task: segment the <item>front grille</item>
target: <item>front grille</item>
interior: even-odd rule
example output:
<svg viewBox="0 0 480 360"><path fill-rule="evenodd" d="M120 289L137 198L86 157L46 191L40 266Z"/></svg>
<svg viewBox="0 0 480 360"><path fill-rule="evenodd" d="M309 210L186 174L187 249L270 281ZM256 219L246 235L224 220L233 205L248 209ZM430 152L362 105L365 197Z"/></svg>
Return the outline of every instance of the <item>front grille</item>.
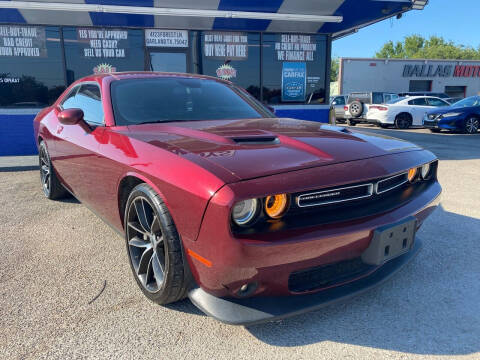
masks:
<svg viewBox="0 0 480 360"><path fill-rule="evenodd" d="M364 182L347 184L335 187L292 193L290 206L286 214L280 219L270 219L262 213L261 218L253 225L249 227L235 227L231 228L237 237L248 237L252 234L259 233L271 233L276 232L347 221L373 216L387 212L402 206L420 195L436 182L437 160L431 163L431 176L426 180L417 180L412 183L406 181L407 172L399 173L386 177L369 180Z"/></svg>
<svg viewBox="0 0 480 360"><path fill-rule="evenodd" d="M379 179L366 183L360 184L356 184L348 186L336 187L314 192L295 194L296 203L299 208L326 205L345 202L349 202L370 197L375 194L382 194L401 186L407 182L407 174L406 172L386 178Z"/></svg>
<svg viewBox="0 0 480 360"><path fill-rule="evenodd" d="M374 266L363 263L360 257L353 259L344 261L333 264L315 267L291 273L288 282L289 291L294 292L305 292L323 288L348 281L366 274L375 268Z"/></svg>
<svg viewBox="0 0 480 360"><path fill-rule="evenodd" d="M377 184L377 186L376 193L379 194L392 190L408 182L408 178L407 173L403 173L405 174L401 174L390 177L386 179L380 180Z"/></svg>
<svg viewBox="0 0 480 360"><path fill-rule="evenodd" d="M303 194L297 197L297 205L300 207L316 206L360 199L371 196L373 193L373 184L369 183L370 184L364 184L353 186L335 188L333 189Z"/></svg>

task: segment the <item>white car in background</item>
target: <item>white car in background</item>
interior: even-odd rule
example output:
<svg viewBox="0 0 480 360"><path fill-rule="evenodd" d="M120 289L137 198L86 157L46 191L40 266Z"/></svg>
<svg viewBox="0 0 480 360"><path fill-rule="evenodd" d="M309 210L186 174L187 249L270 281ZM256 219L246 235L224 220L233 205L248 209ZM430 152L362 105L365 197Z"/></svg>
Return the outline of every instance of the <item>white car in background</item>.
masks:
<svg viewBox="0 0 480 360"><path fill-rule="evenodd" d="M366 115L366 122L374 124L384 128L391 126L394 126L399 129L406 129L412 126L422 126L425 114L431 110L438 107L451 106L448 102L438 97L424 96L413 96L395 99L386 104L372 105L368 106L368 111Z"/></svg>

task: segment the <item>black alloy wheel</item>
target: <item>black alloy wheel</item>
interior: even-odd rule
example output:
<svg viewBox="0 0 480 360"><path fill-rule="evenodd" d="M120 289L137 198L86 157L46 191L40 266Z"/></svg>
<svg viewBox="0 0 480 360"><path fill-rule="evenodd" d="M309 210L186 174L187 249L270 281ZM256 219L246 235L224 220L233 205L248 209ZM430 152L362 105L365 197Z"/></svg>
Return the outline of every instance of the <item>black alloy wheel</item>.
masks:
<svg viewBox="0 0 480 360"><path fill-rule="evenodd" d="M411 124L411 120L410 116L406 113L400 113L395 119L395 125L397 129L407 129L409 128Z"/></svg>
<svg viewBox="0 0 480 360"><path fill-rule="evenodd" d="M39 157L40 177L41 181L42 189L46 197L49 197L50 193L51 183L51 171L50 162L47 151L45 146L40 146L39 151Z"/></svg>
<svg viewBox="0 0 480 360"><path fill-rule="evenodd" d="M164 282L166 261L165 252L165 245L158 217L155 213L152 206L145 197L138 196L131 202L128 214L127 230L128 234L128 242L130 258L136 274L141 283L146 290L153 293L158 291L162 286Z"/></svg>
<svg viewBox="0 0 480 360"><path fill-rule="evenodd" d="M39 162L40 176L41 184L43 192L48 199L59 199L64 197L68 195L68 193L57 178L55 171L52 165L46 144L42 140L39 144Z"/></svg>
<svg viewBox="0 0 480 360"><path fill-rule="evenodd" d="M125 228L126 244L131 267L138 285L149 299L160 304L166 304L183 299L189 289L190 280L188 267L185 263L180 239L172 219L165 205L159 196L149 185L143 183L136 186L131 193L127 202L125 214Z"/></svg>
<svg viewBox="0 0 480 360"><path fill-rule="evenodd" d="M479 128L480 124L479 119L475 117L469 117L465 122L465 132L469 134L473 134L477 132Z"/></svg>

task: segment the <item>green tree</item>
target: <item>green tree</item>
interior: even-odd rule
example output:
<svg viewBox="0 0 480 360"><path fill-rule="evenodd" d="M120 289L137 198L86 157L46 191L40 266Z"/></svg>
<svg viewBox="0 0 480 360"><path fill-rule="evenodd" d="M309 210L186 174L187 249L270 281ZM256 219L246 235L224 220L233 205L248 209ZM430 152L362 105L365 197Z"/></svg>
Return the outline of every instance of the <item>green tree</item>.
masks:
<svg viewBox="0 0 480 360"><path fill-rule="evenodd" d="M432 36L428 39L426 39L420 35L412 35L404 38L403 42L395 42L389 41L383 45L381 49L374 55L378 58L415 58L438 59L450 59L473 60L480 60L480 48L476 49L459 44L456 44L451 41L446 41L444 38L436 36Z"/></svg>
<svg viewBox="0 0 480 360"><path fill-rule="evenodd" d="M337 58L332 58L331 61L331 67L330 78L330 82L335 82L338 80L339 64L339 59Z"/></svg>

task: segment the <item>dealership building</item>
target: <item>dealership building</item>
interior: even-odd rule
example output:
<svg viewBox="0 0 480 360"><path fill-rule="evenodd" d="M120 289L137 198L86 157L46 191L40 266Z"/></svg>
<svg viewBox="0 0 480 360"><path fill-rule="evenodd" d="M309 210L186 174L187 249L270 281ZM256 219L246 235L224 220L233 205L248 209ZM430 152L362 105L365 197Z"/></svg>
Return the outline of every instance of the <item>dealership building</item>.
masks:
<svg viewBox="0 0 480 360"><path fill-rule="evenodd" d="M182 0L39 0L35 1L0 1L0 156L11 155L34 154L36 150L31 122L38 110L50 104L74 81L88 74L121 71L142 71L147 70L204 74L229 80L244 88L259 100L273 107L278 116L326 122L328 118L328 109L331 44L334 39L356 32L360 28L414 9L422 10L428 0L206 0L202 1Z"/></svg>
<svg viewBox="0 0 480 360"><path fill-rule="evenodd" d="M453 98L466 97L480 94L480 61L450 60L406 59L349 58L341 58L339 66L339 81L338 90L339 94L347 94L353 92L373 91L392 92L397 93L413 91L429 91L439 93L444 93Z"/></svg>

